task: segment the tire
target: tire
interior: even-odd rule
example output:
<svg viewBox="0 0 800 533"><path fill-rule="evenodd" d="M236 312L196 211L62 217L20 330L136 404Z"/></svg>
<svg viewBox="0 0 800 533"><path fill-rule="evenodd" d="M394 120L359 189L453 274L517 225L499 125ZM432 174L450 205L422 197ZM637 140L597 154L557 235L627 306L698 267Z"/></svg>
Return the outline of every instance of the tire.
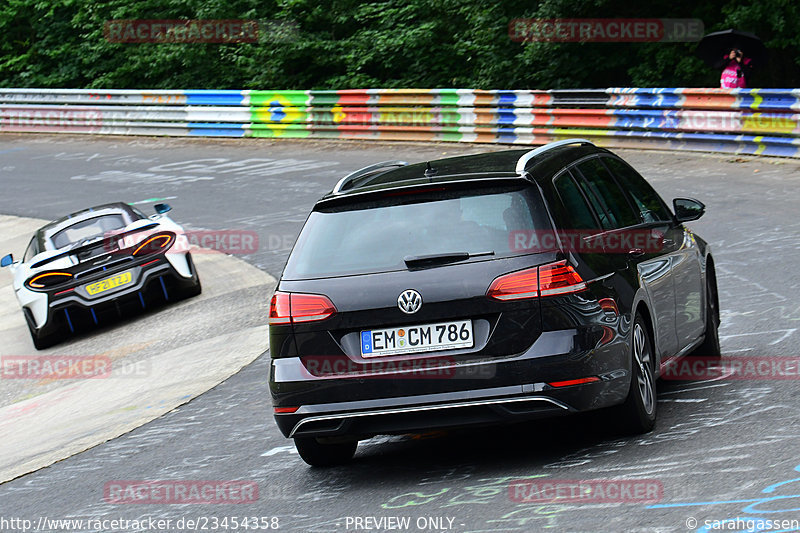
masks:
<svg viewBox="0 0 800 533"><path fill-rule="evenodd" d="M722 355L718 336L719 318L718 304L715 278L713 274L707 278L706 297L706 320L704 336L704 341L689 355L692 357L702 357L712 359L720 359Z"/></svg>
<svg viewBox="0 0 800 533"><path fill-rule="evenodd" d="M60 332L55 332L48 335L40 335L33 324L32 319L29 312L25 311L22 313L24 314L31 338L36 350L43 350L52 346L62 341L64 337Z"/></svg>
<svg viewBox="0 0 800 533"><path fill-rule="evenodd" d="M641 315L637 313L631 335L631 380L627 398L619 408L619 422L623 431L630 434L640 434L650 432L655 425L657 413L656 382L653 369L655 360L653 346L646 323Z"/></svg>
<svg viewBox="0 0 800 533"><path fill-rule="evenodd" d="M331 443L321 442L315 438L311 437L294 437L296 449L303 460L308 464L312 466L324 467L338 465L346 463L350 461L355 453L358 444L358 440Z"/></svg>

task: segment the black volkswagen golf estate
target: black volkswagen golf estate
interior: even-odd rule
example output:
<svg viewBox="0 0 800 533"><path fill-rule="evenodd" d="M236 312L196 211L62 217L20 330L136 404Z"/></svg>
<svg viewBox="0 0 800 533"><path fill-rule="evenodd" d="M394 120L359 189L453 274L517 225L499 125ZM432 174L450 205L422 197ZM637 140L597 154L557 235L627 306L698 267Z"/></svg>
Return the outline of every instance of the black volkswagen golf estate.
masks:
<svg viewBox="0 0 800 533"><path fill-rule="evenodd" d="M308 464L321 466L346 462L354 455L358 440L374 436L533 418L605 408L616 409L628 432L648 432L656 421L656 380L665 361L685 354L719 357L717 288L710 246L682 225L703 215L704 204L689 198L674 199L672 212L648 183L619 157L582 139L570 139L530 150L514 150L450 158L411 165L398 161L380 163L349 174L314 206L289 258L270 305L270 384L277 424Z"/></svg>

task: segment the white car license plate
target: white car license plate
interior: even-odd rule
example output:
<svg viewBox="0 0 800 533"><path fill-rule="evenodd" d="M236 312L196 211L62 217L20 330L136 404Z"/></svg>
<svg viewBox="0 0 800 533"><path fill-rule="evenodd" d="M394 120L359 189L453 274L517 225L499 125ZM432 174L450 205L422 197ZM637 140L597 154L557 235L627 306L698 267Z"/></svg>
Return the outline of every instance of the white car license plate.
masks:
<svg viewBox="0 0 800 533"><path fill-rule="evenodd" d="M467 348L473 347L473 334L471 320L457 321L373 330L361 331L361 353L364 358L382 356Z"/></svg>

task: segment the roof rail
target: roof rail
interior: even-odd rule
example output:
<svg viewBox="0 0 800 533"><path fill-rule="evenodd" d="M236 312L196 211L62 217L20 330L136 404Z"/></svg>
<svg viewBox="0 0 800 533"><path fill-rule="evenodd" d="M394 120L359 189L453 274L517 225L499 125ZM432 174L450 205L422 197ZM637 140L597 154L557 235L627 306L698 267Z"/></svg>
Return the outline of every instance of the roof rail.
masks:
<svg viewBox="0 0 800 533"><path fill-rule="evenodd" d="M549 143L538 147L522 155L517 162L515 171L519 174L523 174L528 162L535 157L557 147L575 144L587 144L594 145L591 141L579 138L572 138Z"/></svg>
<svg viewBox="0 0 800 533"><path fill-rule="evenodd" d="M332 194L341 194L344 187L355 179L373 174L383 169L388 169L388 167L400 167L408 165L408 162L397 160L392 160L374 164L355 171L347 175L340 180L333 189Z"/></svg>

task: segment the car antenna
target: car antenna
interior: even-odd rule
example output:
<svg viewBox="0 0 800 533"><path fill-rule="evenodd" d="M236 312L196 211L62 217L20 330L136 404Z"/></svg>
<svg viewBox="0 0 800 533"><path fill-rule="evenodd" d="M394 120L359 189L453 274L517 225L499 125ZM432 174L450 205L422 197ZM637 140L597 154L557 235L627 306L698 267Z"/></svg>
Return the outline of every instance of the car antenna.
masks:
<svg viewBox="0 0 800 533"><path fill-rule="evenodd" d="M426 168L424 172L424 175L427 179L436 175L437 171L436 169L432 168L430 162L426 162Z"/></svg>

